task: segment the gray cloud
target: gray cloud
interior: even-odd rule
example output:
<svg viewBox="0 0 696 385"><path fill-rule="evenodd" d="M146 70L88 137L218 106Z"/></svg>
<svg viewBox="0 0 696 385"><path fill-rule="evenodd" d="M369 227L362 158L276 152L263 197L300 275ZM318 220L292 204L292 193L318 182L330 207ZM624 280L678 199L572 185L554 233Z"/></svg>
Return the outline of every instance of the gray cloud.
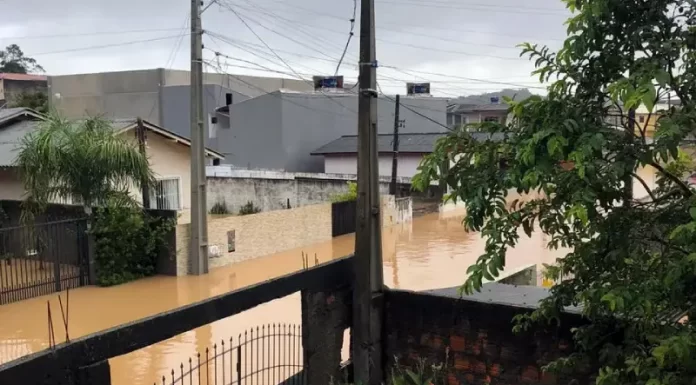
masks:
<svg viewBox="0 0 696 385"><path fill-rule="evenodd" d="M514 47L522 41L541 42L557 47L565 34L563 23L567 16L560 0L532 0L524 3L451 0L377 0L376 12L378 58L381 65L399 68L380 68L380 82L385 92L403 92L405 81L432 81L434 93L450 96L496 90L507 86L491 82L536 85L528 73L534 68L528 61L516 58L520 50ZM19 44L27 55L33 56L52 74L110 71L157 67L188 68L189 43L187 35L178 43L191 3L181 0L125 0L118 2L99 0L0 0L0 11L5 22L0 28L0 45ZM219 0L235 8L253 30L301 75L332 74L347 38L353 7L352 0ZM292 72L257 39L232 12L214 3L203 15L204 28L212 33L204 38L207 60L219 64L226 72L244 74L265 74L245 67L255 67L254 63L288 74ZM355 79L359 42L359 19L341 73L350 79ZM218 51L245 62L216 57L211 50ZM468 80L463 78L477 78L491 81L486 83ZM211 37L213 33L223 35L224 39ZM423 71L431 74L415 73L410 71Z"/></svg>

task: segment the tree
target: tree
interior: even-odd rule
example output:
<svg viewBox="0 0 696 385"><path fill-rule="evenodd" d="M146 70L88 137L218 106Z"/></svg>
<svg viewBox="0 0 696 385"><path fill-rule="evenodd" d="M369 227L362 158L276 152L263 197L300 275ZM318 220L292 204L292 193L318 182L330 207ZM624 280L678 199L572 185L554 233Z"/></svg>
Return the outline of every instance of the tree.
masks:
<svg viewBox="0 0 696 385"><path fill-rule="evenodd" d="M12 99L9 104L9 107L24 107L29 108L37 112L44 114L48 113L48 102L47 93L40 91L26 91L20 93L13 98Z"/></svg>
<svg viewBox="0 0 696 385"><path fill-rule="evenodd" d="M516 318L515 330L521 331L536 322L550 322L564 306L581 305L590 324L573 330L576 353L550 364L548 370L577 370L594 366L598 384L692 384L696 374L696 311L688 313L690 321L674 322L674 317L696 306L696 198L682 178L690 165L679 148L694 132L696 125L696 28L696 9L688 0L564 0L573 14L567 23L568 37L558 53L534 44L522 44L523 54L535 60L536 72L542 82L550 82L547 97L533 97L517 102L507 99L513 119L505 125L484 122L479 129L504 134L501 140L474 141L465 130L457 130L438 142L434 153L423 161L415 183L424 188L431 180L445 180L455 198L465 203L468 212L463 225L487 238L485 251L470 269L462 290L469 292L480 289L483 279L494 279L506 264L506 251L536 230L549 236L549 248L567 247L571 251L546 273L558 282L536 312ZM658 187L644 199L631 196L625 182L647 185L635 172L646 165L656 169ZM629 111L642 105L661 117L651 141L646 126L632 119ZM541 192L544 198L506 204L508 190L522 193ZM656 102L668 95L681 106L657 111ZM451 162L451 167L440 171L441 162Z"/></svg>
<svg viewBox="0 0 696 385"><path fill-rule="evenodd" d="M18 73L23 74L39 72L45 72L42 66L38 65L35 59L24 56L24 53L19 46L15 44L8 45L4 51L0 51L0 73Z"/></svg>
<svg viewBox="0 0 696 385"><path fill-rule="evenodd" d="M128 192L128 188L132 186L139 188L145 183L152 184L154 179L147 157L133 144L123 137L115 135L115 131L109 122L100 118L90 118L75 122L66 120L52 113L42 124L39 130L24 137L21 142L16 163L27 193L26 201L30 211L40 211L50 202L56 199L74 199L83 203L86 214L91 215L93 206L115 201L122 205L137 205Z"/></svg>

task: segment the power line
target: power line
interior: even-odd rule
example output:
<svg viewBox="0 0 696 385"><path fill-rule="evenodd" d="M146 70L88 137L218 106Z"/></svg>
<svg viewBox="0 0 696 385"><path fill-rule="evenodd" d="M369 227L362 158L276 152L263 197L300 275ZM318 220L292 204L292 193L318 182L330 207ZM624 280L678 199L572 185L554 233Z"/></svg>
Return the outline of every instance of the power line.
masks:
<svg viewBox="0 0 696 385"><path fill-rule="evenodd" d="M181 28L159 28L155 29L148 29L126 30L114 31L90 32L78 33L62 34L40 35L16 36L0 36L0 39L13 40L47 39L52 38L81 37L101 36L108 35L117 35L141 33L162 32L178 31Z"/></svg>
<svg viewBox="0 0 696 385"><path fill-rule="evenodd" d="M70 49L29 54L28 56L36 56L56 54L66 53L99 49L115 47L123 46L142 43L166 40L180 37L177 35L173 36L170 36L155 38L140 40L130 41L118 43L99 45L77 48Z"/></svg>
<svg viewBox="0 0 696 385"><path fill-rule="evenodd" d="M486 12L493 13L530 14L548 16L569 16L569 14L558 12L551 12L547 9L535 8L513 7L516 9L506 9L502 6L497 4L495 5L476 3L468 3L465 5L441 3L430 1L423 3L415 2L380 0L377 4L397 5L402 6L427 7L462 10L485 13ZM485 8L487 7L494 7L492 8Z"/></svg>
<svg viewBox="0 0 696 385"><path fill-rule="evenodd" d="M357 0L353 0L353 15L350 21L351 25L350 27L349 36L342 54L340 58L336 68L335 75L337 76L340 69L341 64L346 54L349 47L350 42L354 34L354 29L356 16L357 6Z"/></svg>
<svg viewBox="0 0 696 385"><path fill-rule="evenodd" d="M261 42L266 48L270 51L289 69L294 73L302 80L304 80L284 59L267 44L239 14L238 12L231 7L227 8L234 13L237 17ZM353 113L357 113L356 112L339 103L330 96L325 94L323 91L319 90L322 94L330 100L349 111ZM313 86L311 82L309 83Z"/></svg>

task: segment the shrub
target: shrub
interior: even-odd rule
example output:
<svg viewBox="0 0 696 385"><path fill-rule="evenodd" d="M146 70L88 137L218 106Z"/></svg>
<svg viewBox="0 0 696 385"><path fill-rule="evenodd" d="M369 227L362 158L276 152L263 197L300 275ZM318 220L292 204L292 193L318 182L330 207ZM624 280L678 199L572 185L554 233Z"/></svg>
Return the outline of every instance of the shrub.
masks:
<svg viewBox="0 0 696 385"><path fill-rule="evenodd" d="M165 236L174 228L175 220L164 220L148 215L137 208L109 206L95 210L92 232L95 238L95 256L97 280L97 286L113 286L155 274L158 252L166 245Z"/></svg>
<svg viewBox="0 0 696 385"><path fill-rule="evenodd" d="M255 214L261 212L260 208L256 207L252 201L248 201L246 204L241 207L239 211L239 215L246 215Z"/></svg>
<svg viewBox="0 0 696 385"><path fill-rule="evenodd" d="M357 182L347 181L348 191L341 194L337 194L331 197L331 201L335 203L349 201L353 201L357 199Z"/></svg>
<svg viewBox="0 0 696 385"><path fill-rule="evenodd" d="M212 207L210 211L210 214L221 215L230 214L230 212L225 201L223 200L215 203Z"/></svg>

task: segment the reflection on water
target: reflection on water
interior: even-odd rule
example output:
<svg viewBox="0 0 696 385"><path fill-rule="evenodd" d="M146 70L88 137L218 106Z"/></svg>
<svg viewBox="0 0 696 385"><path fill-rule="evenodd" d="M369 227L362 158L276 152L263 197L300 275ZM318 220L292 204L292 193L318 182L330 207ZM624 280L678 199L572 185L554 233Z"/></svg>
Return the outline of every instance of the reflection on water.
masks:
<svg viewBox="0 0 696 385"><path fill-rule="evenodd" d="M74 338L167 310L298 270L302 268L302 251L308 253L313 262L315 253L320 263L350 254L354 245L353 235L346 235L328 242L272 255L213 270L209 275L182 277L156 277L110 288L85 287L70 292L70 336ZM383 238L384 275L387 286L417 290L456 286L463 282L466 270L484 249L485 243L478 234L465 232L461 225L461 215L441 218L436 214L414 219L411 224L384 229ZM154 379L171 372L195 353L238 334L258 325L278 322L300 324L299 292L287 297L270 302L243 313L185 333L153 346L111 360L113 383L117 385L132 385L151 384ZM51 299L54 315L59 313L56 296L52 295L11 304L0 307L0 363L47 347L48 333L46 309L46 301ZM523 236L518 247L510 251L506 271L533 263L550 263L559 253L544 249L544 237L537 234L531 239ZM56 339L61 342L66 336L56 324Z"/></svg>

